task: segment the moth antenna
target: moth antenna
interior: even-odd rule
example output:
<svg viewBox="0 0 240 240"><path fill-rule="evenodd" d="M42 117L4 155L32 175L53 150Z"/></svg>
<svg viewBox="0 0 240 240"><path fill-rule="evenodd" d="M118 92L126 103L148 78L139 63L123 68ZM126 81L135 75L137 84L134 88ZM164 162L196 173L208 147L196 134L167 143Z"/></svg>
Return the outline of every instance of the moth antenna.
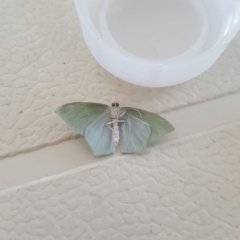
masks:
<svg viewBox="0 0 240 240"><path fill-rule="evenodd" d="M139 110L134 108L128 108L126 109L131 109L137 111L141 118L142 118L142 116Z"/></svg>

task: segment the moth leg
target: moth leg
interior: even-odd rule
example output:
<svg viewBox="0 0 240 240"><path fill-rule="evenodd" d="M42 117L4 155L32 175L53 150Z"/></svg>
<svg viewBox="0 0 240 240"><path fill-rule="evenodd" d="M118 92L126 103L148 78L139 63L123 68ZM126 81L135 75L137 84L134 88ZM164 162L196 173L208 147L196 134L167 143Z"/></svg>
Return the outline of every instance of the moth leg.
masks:
<svg viewBox="0 0 240 240"><path fill-rule="evenodd" d="M138 112L139 115L142 119L142 114L141 113L138 109L127 107L129 108L124 108L127 109L131 109L137 112ZM126 112L125 110L124 114Z"/></svg>
<svg viewBox="0 0 240 240"><path fill-rule="evenodd" d="M119 118L122 117L125 113L126 115L126 111L125 111L121 113L120 112Z"/></svg>
<svg viewBox="0 0 240 240"><path fill-rule="evenodd" d="M138 112L141 118L142 118L142 116L139 110L134 108L131 108L134 110Z"/></svg>
<svg viewBox="0 0 240 240"><path fill-rule="evenodd" d="M113 131L113 130L114 129L109 126L115 122L118 122L119 120L114 119L114 120L106 124L106 125L109 129Z"/></svg>
<svg viewBox="0 0 240 240"><path fill-rule="evenodd" d="M105 125L112 131L113 131L113 127L112 129L110 126L114 121L110 122Z"/></svg>
<svg viewBox="0 0 240 240"><path fill-rule="evenodd" d="M115 122L119 122L117 123L121 122L125 123L125 120L120 120L114 119L114 120L106 124L107 127L112 131L113 131L113 127L112 129L109 125L113 124Z"/></svg>
<svg viewBox="0 0 240 240"><path fill-rule="evenodd" d="M106 124L107 127L112 131L113 131L113 127L112 129L109 125Z"/></svg>

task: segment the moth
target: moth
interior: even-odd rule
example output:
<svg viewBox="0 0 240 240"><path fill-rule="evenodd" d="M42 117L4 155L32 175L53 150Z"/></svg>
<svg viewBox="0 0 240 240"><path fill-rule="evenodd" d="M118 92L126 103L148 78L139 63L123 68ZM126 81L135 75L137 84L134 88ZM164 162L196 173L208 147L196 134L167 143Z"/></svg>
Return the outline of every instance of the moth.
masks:
<svg viewBox="0 0 240 240"><path fill-rule="evenodd" d="M94 155L98 156L103 155L114 154L118 145L122 153L142 153L150 142L154 141L160 137L174 130L174 127L165 119L156 114L144 110L128 107L124 107L120 108L119 103L115 102L110 106L98 103L82 102L75 102L73 103L69 103L62 106L55 111L71 128L79 134L84 136Z"/></svg>

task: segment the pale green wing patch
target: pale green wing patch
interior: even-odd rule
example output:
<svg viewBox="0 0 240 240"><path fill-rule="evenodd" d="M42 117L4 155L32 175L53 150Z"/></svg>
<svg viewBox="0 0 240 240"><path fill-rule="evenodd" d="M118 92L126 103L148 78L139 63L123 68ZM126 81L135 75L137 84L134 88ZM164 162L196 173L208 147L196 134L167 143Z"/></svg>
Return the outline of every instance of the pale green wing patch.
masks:
<svg viewBox="0 0 240 240"><path fill-rule="evenodd" d="M92 122L109 110L109 106L102 104L95 103L79 102L75 102L73 103L69 103L64 105L60 107L55 111L72 129L81 135L84 135L86 129Z"/></svg>
<svg viewBox="0 0 240 240"><path fill-rule="evenodd" d="M85 138L91 149L94 155L98 156L103 155L107 155L115 153L115 146L114 144L112 131L107 127L107 123L111 122L110 113L111 112L106 112L99 117L88 126L85 132Z"/></svg>
<svg viewBox="0 0 240 240"><path fill-rule="evenodd" d="M124 123L120 122L119 125L119 131L120 135L119 146L121 152L124 153L142 153L145 149L149 141L151 134L151 129L149 125L141 120L130 114L126 113L121 117L120 121L121 120L124 120Z"/></svg>
<svg viewBox="0 0 240 240"><path fill-rule="evenodd" d="M171 132L174 131L174 127L165 119L156 114L149 112L144 110L126 107L123 108L121 108L121 112L125 112L125 110L128 115L131 115L148 124L151 128L151 136L149 142L149 143L154 141L166 134Z"/></svg>

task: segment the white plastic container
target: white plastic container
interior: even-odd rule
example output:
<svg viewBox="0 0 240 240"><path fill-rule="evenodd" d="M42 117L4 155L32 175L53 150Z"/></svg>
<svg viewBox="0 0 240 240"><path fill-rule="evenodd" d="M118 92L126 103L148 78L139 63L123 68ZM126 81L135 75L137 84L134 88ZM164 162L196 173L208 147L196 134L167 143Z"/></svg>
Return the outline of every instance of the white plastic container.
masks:
<svg viewBox="0 0 240 240"><path fill-rule="evenodd" d="M76 8L79 16L84 38L89 49L100 65L114 75L128 82L138 85L150 87L161 87L175 85L189 80L199 75L208 69L213 64L236 34L240 27L240 0L129 0L75 0Z"/></svg>

